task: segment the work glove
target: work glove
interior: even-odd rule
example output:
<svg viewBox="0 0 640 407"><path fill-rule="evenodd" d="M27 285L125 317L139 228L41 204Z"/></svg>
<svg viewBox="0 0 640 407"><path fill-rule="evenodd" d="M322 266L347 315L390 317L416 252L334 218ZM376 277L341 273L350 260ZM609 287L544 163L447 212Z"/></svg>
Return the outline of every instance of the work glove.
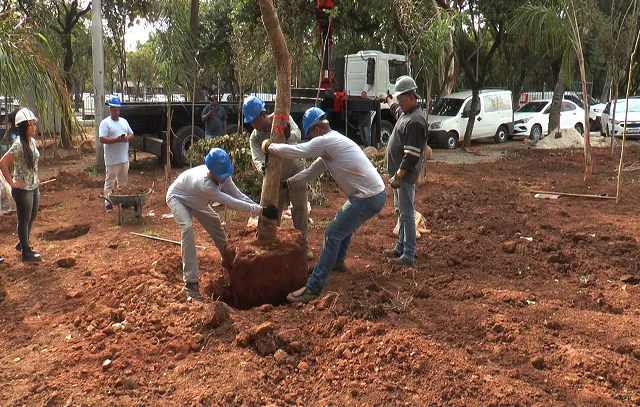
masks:
<svg viewBox="0 0 640 407"><path fill-rule="evenodd" d="M394 189L396 189L400 188L401 184L401 178L395 175L391 177L389 181L390 186Z"/></svg>
<svg viewBox="0 0 640 407"><path fill-rule="evenodd" d="M268 154L268 150L271 143L272 142L268 139L267 139L263 141L261 145L261 150L264 152L262 153Z"/></svg>
<svg viewBox="0 0 640 407"><path fill-rule="evenodd" d="M269 219L273 220L277 220L278 218L278 210L275 205L270 205L266 207L261 207L261 215Z"/></svg>
<svg viewBox="0 0 640 407"><path fill-rule="evenodd" d="M390 97L390 95L386 94L383 94L378 97L375 101L381 103L386 103L388 97L389 99Z"/></svg>

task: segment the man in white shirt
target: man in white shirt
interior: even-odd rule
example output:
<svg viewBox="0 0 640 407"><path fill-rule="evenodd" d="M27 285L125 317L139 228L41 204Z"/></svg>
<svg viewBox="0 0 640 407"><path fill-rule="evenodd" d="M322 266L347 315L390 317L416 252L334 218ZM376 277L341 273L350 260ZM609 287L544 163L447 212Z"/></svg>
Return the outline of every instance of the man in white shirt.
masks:
<svg viewBox="0 0 640 407"><path fill-rule="evenodd" d="M106 172L104 190L104 195L108 196L112 191L117 182L118 187L123 187L127 185L128 181L129 159L128 153L129 149L129 142L134 136L133 131L126 119L120 117L120 109L122 105L119 97L113 96L108 100L110 116L101 121L99 132L99 137L100 141L104 146L104 153ZM110 202L105 202L107 212L113 211L113 207Z"/></svg>
<svg viewBox="0 0 640 407"><path fill-rule="evenodd" d="M353 233L369 219L377 215L382 209L386 201L385 184L377 170L356 143L332 129L326 119L326 113L318 107L312 107L305 112L303 123L305 134L311 137L311 142L294 145L279 143L271 145L270 140L265 140L262 145L263 152L277 155L283 158L318 158L311 166L283 182L282 187L293 188L307 183L328 170L340 188L346 195L348 199L325 232L323 247L319 260L305 286L289 294L288 301L306 303L318 297L324 288L331 271L346 271L345 259Z"/></svg>
<svg viewBox="0 0 640 407"><path fill-rule="evenodd" d="M181 241L182 249L184 289L194 300L203 301L198 287L199 273L192 219L194 216L212 238L219 252L223 254L227 238L218 215L209 205L217 202L231 209L256 216L260 214L270 219L277 219L279 210L273 205L262 208L239 190L232 180L233 166L226 151L220 148L212 148L206 157L205 164L189 169L180 174L167 191L166 201L172 212L174 218L181 229Z"/></svg>

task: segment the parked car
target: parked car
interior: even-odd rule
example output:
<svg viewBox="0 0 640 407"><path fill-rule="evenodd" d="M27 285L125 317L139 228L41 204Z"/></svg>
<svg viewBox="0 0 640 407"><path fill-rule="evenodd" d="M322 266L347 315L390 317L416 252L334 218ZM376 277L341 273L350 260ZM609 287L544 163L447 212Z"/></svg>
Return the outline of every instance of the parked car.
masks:
<svg viewBox="0 0 640 407"><path fill-rule="evenodd" d="M464 136L471 108L472 96L472 91L462 91L442 97L433 107L429 117L429 145L441 145L451 150L456 147L460 138ZM476 112L476 118L471 139L489 138L493 137L497 144L507 140L512 130L513 122L512 93L507 90L480 90L480 102Z"/></svg>
<svg viewBox="0 0 640 407"><path fill-rule="evenodd" d="M529 102L516 111L514 115L514 130L513 135L527 135L532 140L536 141L548 133L547 131L551 104L551 100L541 100L539 101ZM584 110L575 103L569 100L563 99L561 104L560 121L560 128L569 128L574 127L581 135L584 130Z"/></svg>
<svg viewBox="0 0 640 407"><path fill-rule="evenodd" d="M617 137L621 137L623 133L626 107L627 106L626 99L619 99L615 105L615 125L613 122L613 116L612 112L615 101L608 102L602 113L602 123L603 127L601 135L609 137L612 134ZM627 137L636 138L640 137L640 96L630 97L628 105L629 107L627 117Z"/></svg>

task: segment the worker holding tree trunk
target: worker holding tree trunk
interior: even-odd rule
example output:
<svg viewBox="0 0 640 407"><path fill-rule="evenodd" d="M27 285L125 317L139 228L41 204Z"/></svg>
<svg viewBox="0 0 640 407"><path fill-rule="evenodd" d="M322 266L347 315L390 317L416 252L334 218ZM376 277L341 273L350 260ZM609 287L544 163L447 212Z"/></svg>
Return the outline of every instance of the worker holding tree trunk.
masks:
<svg viewBox="0 0 640 407"><path fill-rule="evenodd" d="M363 224L382 210L386 201L385 184L378 172L359 146L350 139L331 129L325 111L313 106L304 113L303 124L305 134L311 137L311 142L294 145L279 143L271 144L270 140L264 140L261 150L267 154L272 154L285 158L318 158L308 168L283 182L282 187L291 189L306 184L328 170L340 188L347 195L347 200L325 232L322 250L319 260L305 286L289 294L287 301L306 303L318 297L323 290L331 271L343 272L347 270L345 260L353 233Z"/></svg>
<svg viewBox="0 0 640 407"><path fill-rule="evenodd" d="M426 121L418 100L419 96L416 92L417 88L416 82L409 76L400 76L396 82L394 95L398 101L394 104L391 95L383 95L380 99L389 104L391 112L397 120L388 144L386 153L387 173L391 175L390 184L393 189L395 209L399 219L399 236L394 248L383 250L390 264L401 266L414 266L414 261L416 245L416 228L414 202L415 194L415 186L422 167L422 156L426 143Z"/></svg>
<svg viewBox="0 0 640 407"><path fill-rule="evenodd" d="M167 191L166 201L172 212L174 218L181 229L181 241L182 249L184 289L194 300L203 301L198 286L199 276L195 240L192 221L192 217L196 218L212 238L222 256L227 238L219 217L210 205L217 202L231 209L256 216L261 214L270 219L277 219L278 213L277 208L273 205L262 208L238 189L232 179L233 166L226 151L219 148L212 148L206 156L205 164L189 169L180 174Z"/></svg>
<svg viewBox="0 0 640 407"><path fill-rule="evenodd" d="M267 115L264 102L255 96L249 96L244 101L243 106L244 122L252 125L253 129L250 138L250 146L254 165L259 172L264 175L266 167L266 156L260 148L263 141L269 139L273 121L273 114ZM278 208L278 226L280 226L281 217L288 199L290 199L292 206L292 219L294 228L302 233L306 240L308 229L308 198L307 183L294 188L281 188L279 193ZM305 169L303 158L283 159L281 170L281 180L283 181L299 173ZM301 132L294 120L289 115L287 127L285 129L285 143L294 145L301 141ZM306 252L308 260L313 260L314 254L307 245Z"/></svg>

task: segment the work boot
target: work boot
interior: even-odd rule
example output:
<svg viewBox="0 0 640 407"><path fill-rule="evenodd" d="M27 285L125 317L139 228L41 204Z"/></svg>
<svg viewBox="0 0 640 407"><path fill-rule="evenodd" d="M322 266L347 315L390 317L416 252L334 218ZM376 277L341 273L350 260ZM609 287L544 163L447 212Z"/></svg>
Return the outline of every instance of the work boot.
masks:
<svg viewBox="0 0 640 407"><path fill-rule="evenodd" d="M398 257L396 258L390 258L388 259L388 263L392 265L401 266L413 267L415 266L414 261L412 261L404 257Z"/></svg>
<svg viewBox="0 0 640 407"><path fill-rule="evenodd" d="M313 252L311 251L309 247L306 247L306 252L307 260L313 260L314 256Z"/></svg>
<svg viewBox="0 0 640 407"><path fill-rule="evenodd" d="M348 271L346 264L343 260L342 262L338 263L337 263L333 266L332 271L336 272L343 273Z"/></svg>
<svg viewBox="0 0 640 407"><path fill-rule="evenodd" d="M21 257L23 262L38 262L42 261L41 256L41 255L33 251L23 251L23 252Z"/></svg>
<svg viewBox="0 0 640 407"><path fill-rule="evenodd" d="M384 249L383 251L383 255L388 258L397 258L401 257L402 253L400 253L394 249Z"/></svg>
<svg viewBox="0 0 640 407"><path fill-rule="evenodd" d="M318 298L319 294L317 294L310 290L307 286L302 287L302 288L291 293L287 296L287 300L292 303L307 303Z"/></svg>
<svg viewBox="0 0 640 407"><path fill-rule="evenodd" d="M203 301L203 298L199 292L198 283L199 282L194 282L192 283L185 283L185 285L183 289L193 300L201 302Z"/></svg>

